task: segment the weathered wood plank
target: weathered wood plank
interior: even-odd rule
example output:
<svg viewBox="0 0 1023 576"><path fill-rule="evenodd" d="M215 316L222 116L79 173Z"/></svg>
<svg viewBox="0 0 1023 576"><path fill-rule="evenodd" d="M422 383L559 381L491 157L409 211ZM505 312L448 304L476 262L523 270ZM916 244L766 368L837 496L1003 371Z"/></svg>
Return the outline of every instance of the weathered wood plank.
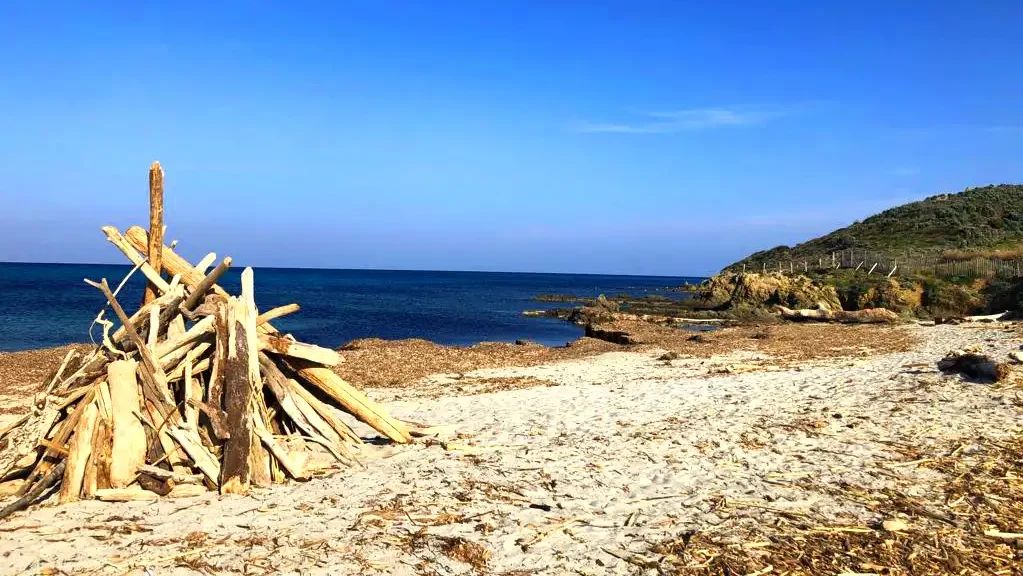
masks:
<svg viewBox="0 0 1023 576"><path fill-rule="evenodd" d="M108 384L110 389L112 425L112 443L110 467L110 485L114 488L123 488L134 481L141 466L145 464L147 447L146 432L138 416L140 409L139 388L136 375L138 366L134 360L118 360L110 363L108 367Z"/></svg>

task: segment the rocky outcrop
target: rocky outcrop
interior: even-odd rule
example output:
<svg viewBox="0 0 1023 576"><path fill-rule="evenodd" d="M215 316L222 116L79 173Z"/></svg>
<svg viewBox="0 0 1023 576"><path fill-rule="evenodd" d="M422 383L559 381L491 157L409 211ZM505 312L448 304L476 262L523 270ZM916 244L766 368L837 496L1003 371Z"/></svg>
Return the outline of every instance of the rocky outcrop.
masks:
<svg viewBox="0 0 1023 576"><path fill-rule="evenodd" d="M779 273L724 273L705 281L703 297L705 301L720 301L719 309L768 308L778 305L794 308L823 308L831 310L842 310L837 292L833 286L816 283L808 277L800 275L792 276Z"/></svg>
<svg viewBox="0 0 1023 576"><path fill-rule="evenodd" d="M857 300L856 305L858 309L879 308L884 308L898 312L911 312L921 307L924 291L921 285L915 284L911 287L903 287L896 279L888 278L882 282L868 288Z"/></svg>

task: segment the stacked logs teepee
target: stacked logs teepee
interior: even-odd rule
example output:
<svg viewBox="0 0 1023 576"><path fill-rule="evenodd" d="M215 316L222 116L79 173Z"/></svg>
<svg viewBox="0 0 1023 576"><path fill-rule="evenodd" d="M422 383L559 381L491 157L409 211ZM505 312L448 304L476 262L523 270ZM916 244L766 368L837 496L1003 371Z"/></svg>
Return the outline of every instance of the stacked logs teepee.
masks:
<svg viewBox="0 0 1023 576"><path fill-rule="evenodd" d="M216 257L212 254L194 266L138 227L129 228L124 235L111 226L103 229L106 236L148 279L147 301L129 317L106 281L85 281L102 292L121 326L98 316L103 328L103 342L87 353L70 352L24 416L0 432L0 481L21 477L19 498L0 512L0 518L47 496L58 493L61 503L87 497L108 500L146 499L213 489L226 493L245 493L250 486L263 487L289 478L306 480L315 469L308 456L317 450L346 465L357 464L353 451L362 441L340 415L345 411L396 443L409 442L409 429L329 369L340 361L335 351L302 343L275 330L270 321L299 309L295 304L259 313L255 304L253 271L243 271L241 295L231 296L216 283L231 264L228 257L207 273ZM150 229L162 231L162 210Z"/></svg>

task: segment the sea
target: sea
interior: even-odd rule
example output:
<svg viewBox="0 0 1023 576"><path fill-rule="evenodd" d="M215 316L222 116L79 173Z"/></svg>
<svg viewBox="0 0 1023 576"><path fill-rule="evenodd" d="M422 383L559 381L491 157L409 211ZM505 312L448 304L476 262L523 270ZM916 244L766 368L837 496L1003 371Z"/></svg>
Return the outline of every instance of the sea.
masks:
<svg viewBox="0 0 1023 576"><path fill-rule="evenodd" d="M682 297L675 289L684 283L697 282L703 278L575 274L255 268L256 306L262 311L285 304L299 303L301 311L273 322L275 326L305 342L334 348L354 339L372 337L387 339L420 338L447 345L469 345L484 341L510 342L525 339L552 346L561 346L583 335L581 327L555 319L522 316L523 311L572 305L533 301L538 294L569 294L581 296L613 295ZM0 263L0 351L35 349L101 339L100 326L89 327L106 302L99 292L82 281L106 279L114 289L132 268L118 265ZM139 272L126 282L117 297L130 315L142 299L144 279ZM220 282L232 295L240 292L240 269L231 269ZM116 320L112 309L104 317Z"/></svg>

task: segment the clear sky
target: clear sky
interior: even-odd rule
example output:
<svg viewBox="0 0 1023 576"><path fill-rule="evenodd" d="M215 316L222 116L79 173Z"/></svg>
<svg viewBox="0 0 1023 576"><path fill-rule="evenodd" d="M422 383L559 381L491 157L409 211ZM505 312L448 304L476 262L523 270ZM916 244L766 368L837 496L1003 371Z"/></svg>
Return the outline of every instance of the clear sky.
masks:
<svg viewBox="0 0 1023 576"><path fill-rule="evenodd" d="M100 225L145 223L147 167L156 158L166 167L168 235L192 258L211 250L255 266L689 274L709 273L754 250L807 239L892 205L968 186L1023 181L1022 1L718 2L426 0L421 1L70 3L6 0L0 11L0 261L120 262L121 258L100 236Z"/></svg>

